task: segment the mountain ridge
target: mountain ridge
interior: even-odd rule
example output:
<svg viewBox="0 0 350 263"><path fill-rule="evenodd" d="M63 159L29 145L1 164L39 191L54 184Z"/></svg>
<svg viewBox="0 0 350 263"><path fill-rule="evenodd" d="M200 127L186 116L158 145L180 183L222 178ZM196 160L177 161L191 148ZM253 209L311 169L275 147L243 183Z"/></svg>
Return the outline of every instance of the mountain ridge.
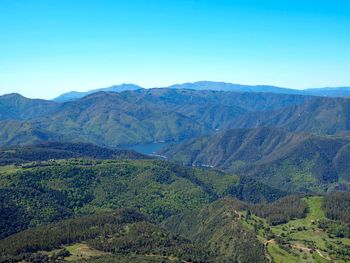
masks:
<svg viewBox="0 0 350 263"><path fill-rule="evenodd" d="M70 142L87 142L101 146L116 147L120 145L151 143L158 141L178 141L214 133L219 130L243 128L270 127L281 128L293 132L306 132L324 135L349 134L350 128L350 98L334 98L307 96L290 94L258 93L249 93L205 90L201 91L182 89L139 89L119 93L113 92L99 92L88 95L78 100L59 103L50 101L25 99L14 96L19 100L7 100L5 96L0 97L3 107L0 107L0 116L9 116L0 120L2 127L0 131L0 146L11 146L21 144L34 144L47 141Z"/></svg>
<svg viewBox="0 0 350 263"><path fill-rule="evenodd" d="M227 82L205 81L198 81L196 82L190 82L179 84L175 84L168 86L162 87L160 88L179 89L206 90L221 91L244 92L259 92L268 93L287 94L291 94L319 96L340 97L345 96L350 96L350 87L331 87L319 88L297 89L287 88L270 85L252 85L236 84ZM59 102L63 102L75 100L83 97L90 94L102 91L113 92L121 92L131 90L145 89L143 87L133 84L122 84L120 85L114 85L110 87L90 90L89 91L81 92L73 91L62 94L52 100ZM158 88L157 86L152 89Z"/></svg>
<svg viewBox="0 0 350 263"><path fill-rule="evenodd" d="M143 89L143 88L137 85L133 84L122 84L118 85L114 85L106 88L95 89L83 92L73 91L69 91L71 92L64 93L53 99L53 101L62 102L73 101L91 94L103 91L108 92L121 92L131 90Z"/></svg>
<svg viewBox="0 0 350 263"><path fill-rule="evenodd" d="M177 145L170 146L160 153L166 156L172 161L192 166L208 166L223 170L237 173L244 176L250 176L279 189L292 189L296 191L310 191L321 192L336 188L340 189L350 188L350 178L347 174L349 161L350 137L332 136L322 136L311 134L289 132L281 129L261 127L253 129L240 129L228 130L209 136L189 140Z"/></svg>

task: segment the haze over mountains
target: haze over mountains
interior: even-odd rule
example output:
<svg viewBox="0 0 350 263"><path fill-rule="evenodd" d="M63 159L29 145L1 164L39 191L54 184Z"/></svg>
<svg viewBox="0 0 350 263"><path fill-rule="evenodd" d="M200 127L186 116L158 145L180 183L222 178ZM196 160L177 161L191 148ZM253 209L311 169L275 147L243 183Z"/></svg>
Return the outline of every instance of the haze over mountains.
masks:
<svg viewBox="0 0 350 263"><path fill-rule="evenodd" d="M119 85L114 85L110 87L98 89L96 89L84 92L70 91L72 92L65 93L61 95L54 99L54 101L62 102L75 100L81 98L90 94L103 91L106 92L121 92L129 90L133 90L142 89L141 87L133 84L123 84Z"/></svg>
<svg viewBox="0 0 350 263"><path fill-rule="evenodd" d="M317 88L307 89L302 90L279 87L268 85L245 85L228 83L224 82L202 81L192 83L176 84L163 88L180 89L205 90L223 91L244 92L259 92L276 93L291 94L308 95L319 96L340 97L344 97L350 96L350 87ZM131 90L144 89L138 85L130 84L122 84L120 85L116 85L106 88L96 89L85 92L78 92L74 91L62 94L54 99L54 101L62 102L74 100L81 98L87 95L101 91L112 92L121 92Z"/></svg>

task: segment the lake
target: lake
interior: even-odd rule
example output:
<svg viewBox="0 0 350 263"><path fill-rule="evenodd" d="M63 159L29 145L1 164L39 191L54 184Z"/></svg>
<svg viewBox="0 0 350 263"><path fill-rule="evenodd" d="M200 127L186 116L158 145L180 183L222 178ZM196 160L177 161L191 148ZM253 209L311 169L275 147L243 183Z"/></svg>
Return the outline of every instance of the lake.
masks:
<svg viewBox="0 0 350 263"><path fill-rule="evenodd" d="M146 155L154 155L156 152L161 150L170 144L171 143L165 142L160 142L158 143L139 144L133 145L128 145L117 147L120 149L122 149L133 150Z"/></svg>

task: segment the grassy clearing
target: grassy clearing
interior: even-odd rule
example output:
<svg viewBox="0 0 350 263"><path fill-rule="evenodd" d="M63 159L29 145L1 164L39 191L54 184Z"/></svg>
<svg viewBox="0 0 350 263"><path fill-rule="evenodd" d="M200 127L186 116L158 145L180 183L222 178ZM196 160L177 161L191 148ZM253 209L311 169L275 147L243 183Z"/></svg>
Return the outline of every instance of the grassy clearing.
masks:
<svg viewBox="0 0 350 263"><path fill-rule="evenodd" d="M15 173L22 170L21 169L21 168L14 165L7 165L5 166L0 166L0 187L9 187L11 184L10 175Z"/></svg>
<svg viewBox="0 0 350 263"><path fill-rule="evenodd" d="M21 167L20 167L13 165L8 165L4 166L0 166L0 176L2 175L6 175L4 176L11 174L20 170L21 170Z"/></svg>
<svg viewBox="0 0 350 263"><path fill-rule="evenodd" d="M288 229L284 233L289 236L294 240L299 241L303 243L308 242L313 242L316 247L322 250L326 250L325 240L329 239L326 233L317 228L316 222L321 219L325 217L322 207L323 201L323 197L308 197L304 199L307 202L309 209L308 215L303 219L292 220L286 224L279 226L275 227L276 232L282 233L284 229ZM302 228L302 231L298 230L298 229Z"/></svg>
<svg viewBox="0 0 350 263"><path fill-rule="evenodd" d="M292 247L292 251L300 255L302 250L300 247L305 248L303 257L299 258L299 262L332 262L328 259L333 259L328 250L326 244L329 243L335 244L336 241L340 241L344 243L348 243L349 239L330 238L327 234L317 227L317 221L326 217L322 208L323 202L323 197L317 196L315 197L308 197L304 198L305 202L308 204L309 210L306 217L302 219L291 220L287 224L271 227L272 232L278 235L282 234L288 237L291 241ZM306 249L311 250L308 253ZM312 253L312 257L310 257L310 253ZM280 261L276 260L276 262L284 262ZM270 254L274 257L276 255ZM298 243L298 246L294 245ZM335 262L341 262L340 260Z"/></svg>
<svg viewBox="0 0 350 263"><path fill-rule="evenodd" d="M314 197L309 197L303 198L308 205L309 210L306 218L291 220L288 223L275 226L269 226L265 219L254 216L253 215L249 221L244 220L243 223L252 230L256 232L260 241L266 244L266 251L276 263L303 262L314 262L318 263L335 262L342 263L346 261L338 260L331 252L326 244L330 244L336 248L340 243L350 246L350 239L346 238L332 238L326 233L317 227L317 221L326 217L322 208L323 202L323 197L319 196ZM275 241L281 238L285 242L283 245L279 244ZM268 237L266 229L270 229L270 234L276 238ZM257 229L256 225L260 226Z"/></svg>
<svg viewBox="0 0 350 263"><path fill-rule="evenodd" d="M267 248L268 249L268 253L271 255L275 262L295 263L299 263L298 258L295 257L283 249L282 249L276 244L270 243Z"/></svg>
<svg viewBox="0 0 350 263"><path fill-rule="evenodd" d="M314 262L319 263L329 263L330 261L326 259L325 259L318 254L319 253L315 253L314 252L313 257Z"/></svg>
<svg viewBox="0 0 350 263"><path fill-rule="evenodd" d="M92 257L98 257L108 255L108 253L91 248L86 244L84 243L78 243L66 247L66 248L71 254L72 255L66 258L65 259L65 260L70 261L74 261L84 259L88 259Z"/></svg>

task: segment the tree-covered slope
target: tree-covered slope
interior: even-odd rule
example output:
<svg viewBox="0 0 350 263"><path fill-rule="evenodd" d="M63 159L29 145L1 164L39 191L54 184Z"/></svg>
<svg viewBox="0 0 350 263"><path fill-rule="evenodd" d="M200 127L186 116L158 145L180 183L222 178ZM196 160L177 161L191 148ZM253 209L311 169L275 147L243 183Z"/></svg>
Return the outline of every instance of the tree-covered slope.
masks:
<svg viewBox="0 0 350 263"><path fill-rule="evenodd" d="M153 160L109 160L71 159L69 160L54 160L24 164L20 166L9 165L0 167L0 232L3 237L29 227L51 222L81 214L97 213L118 208L137 208L157 221L161 220L175 214L200 207L223 196L234 196L241 199L254 202L265 201L273 201L287 194L286 193L252 180L241 180L238 176L212 170L193 168L186 168L163 161Z"/></svg>
<svg viewBox="0 0 350 263"><path fill-rule="evenodd" d="M290 131L332 135L337 134L348 134L350 127L350 98L331 98L315 97L312 99L306 100L305 103L298 105L293 105L274 110L264 111L266 110L250 112L237 118L231 125L232 128L244 128L267 127L279 127Z"/></svg>
<svg viewBox="0 0 350 263"><path fill-rule="evenodd" d="M85 244L84 249L93 251L103 259L120 262L119 258L128 258L136 255L151 262L156 262L160 259L167 261L173 260L191 262L214 262L215 257L204 249L183 238L171 234L155 224L146 217L135 210L121 209L108 213L78 217L73 219L63 220L57 223L41 226L23 231L4 239L0 240L0 262L17 262L23 260L33 262L61 262L64 258L72 262L73 252L70 245L77 246ZM156 261L152 261L153 256Z"/></svg>
<svg viewBox="0 0 350 263"><path fill-rule="evenodd" d="M113 147L120 145L152 142L157 141L180 140L202 134L208 133L210 129L184 115L158 105L133 102L129 102L122 97L117 93L98 93L83 98L77 101L64 103L60 105L60 110L51 115L47 115L39 120L33 121L10 120L2 122L2 129L0 132L0 141L2 145L32 144L45 141L76 142L87 142L99 145Z"/></svg>
<svg viewBox="0 0 350 263"><path fill-rule="evenodd" d="M20 144L32 144L45 141L78 142L89 142L104 146L112 146L160 141L174 141L198 136L212 132L216 129L223 129L247 112L261 110L275 110L290 105L300 104L310 98L301 96L269 94L259 93L240 93L165 89L153 89L151 90L138 90L119 93L110 93L102 92L92 94L78 100L64 103L59 103L40 101L40 106L44 103L51 105L43 108L30 107L34 114L27 114L22 106L15 109L22 114L10 114L8 105L11 101L11 96L2 96L1 100L8 103L0 109L0 114L5 116L1 122L0 145L9 146ZM31 103L39 103L34 100L21 98Z"/></svg>
<svg viewBox="0 0 350 263"><path fill-rule="evenodd" d="M146 159L151 158L133 151L125 150L121 150L105 148L85 143L63 143L51 142L34 145L24 146L4 147L0 148L0 165L19 164L29 162L47 161L54 159L62 159L77 158L88 157L96 159Z"/></svg>
<svg viewBox="0 0 350 263"><path fill-rule="evenodd" d="M227 198L212 203L200 209L171 217L165 220L163 224L168 230L186 237L221 253L222 257L220 262L224 262L225 256L232 255L239 262L258 262L262 260L279 263L292 262L312 263L321 262L349 262L349 255L350 243L348 226L339 221L326 218L323 196L313 196L307 197L289 196L270 204L262 204L254 205ZM345 201L344 196L337 195L338 200ZM350 204L340 206L348 209ZM328 202L325 196L325 205Z"/></svg>
<svg viewBox="0 0 350 263"><path fill-rule="evenodd" d="M233 258L235 262L266 262L263 245L258 241L254 233L245 227L241 222L239 216L240 204L231 199L224 199L213 203L201 209L172 217L167 220L163 223L166 229L172 232L183 236L195 242L208 247L208 250L216 251L221 255L220 262L232 262Z"/></svg>
<svg viewBox="0 0 350 263"><path fill-rule="evenodd" d="M336 192L328 194L325 198L323 206L326 215L329 219L338 220L346 224L350 225L350 193L348 192ZM350 228L349 231L350 233Z"/></svg>
<svg viewBox="0 0 350 263"><path fill-rule="evenodd" d="M212 136L208 136L190 140L178 145L173 145L164 150L162 154L166 155L169 159L186 165L199 166L208 166L236 172L245 175L253 176L259 180L277 188L298 191L323 191L333 187L346 187L349 183L349 160L348 149L350 145L350 139L346 137L340 137L320 136L301 133L291 133L280 129L268 128L258 128L254 129L239 129L223 131Z"/></svg>
<svg viewBox="0 0 350 263"><path fill-rule="evenodd" d="M251 204L228 198L221 199L193 210L180 213L165 219L161 224L157 224L148 217L134 209L121 209L90 215L84 215L54 223L39 226L22 231L0 240L0 262L42 262L83 260L89 262L243 262L306 262L348 262L349 256L350 233L346 224L334 218L327 218L328 205L336 201L336 205L332 212L341 213L341 209L349 210L348 198L342 194L334 194L327 196L312 196L308 197L292 196L286 197L270 204Z"/></svg>
<svg viewBox="0 0 350 263"><path fill-rule="evenodd" d="M15 93L11 94L0 96L0 120L4 120L17 119L24 120L42 117L55 112L59 108L59 104L54 102L38 99L29 99Z"/></svg>
<svg viewBox="0 0 350 263"><path fill-rule="evenodd" d="M91 213L125 207L138 208L156 220L160 220L173 214L189 209L195 208L215 199L231 185L237 184L238 180L237 176L216 173L211 171L188 169L160 161L143 160L135 161L99 161L78 159L76 160L43 162L33 165L19 167L13 166L4 166L0 168L1 235L5 236L22 229L42 223L55 221L78 214Z"/></svg>
<svg viewBox="0 0 350 263"><path fill-rule="evenodd" d="M181 89L139 89L117 93L100 92L89 95L77 100L64 103L57 103L50 101L40 101L27 99L16 95L14 100L12 95L0 97L0 116L4 116L0 122L2 128L0 132L0 145L9 146L20 144L31 144L46 141L75 142L88 142L103 146L114 147L118 145L145 143L160 141L177 141L213 133L218 130L234 128L278 127L291 131L300 131L321 134L347 134L350 127L350 100L343 98L328 98L287 94L257 93L242 93L206 90L201 91ZM10 105L16 105L13 111Z"/></svg>

